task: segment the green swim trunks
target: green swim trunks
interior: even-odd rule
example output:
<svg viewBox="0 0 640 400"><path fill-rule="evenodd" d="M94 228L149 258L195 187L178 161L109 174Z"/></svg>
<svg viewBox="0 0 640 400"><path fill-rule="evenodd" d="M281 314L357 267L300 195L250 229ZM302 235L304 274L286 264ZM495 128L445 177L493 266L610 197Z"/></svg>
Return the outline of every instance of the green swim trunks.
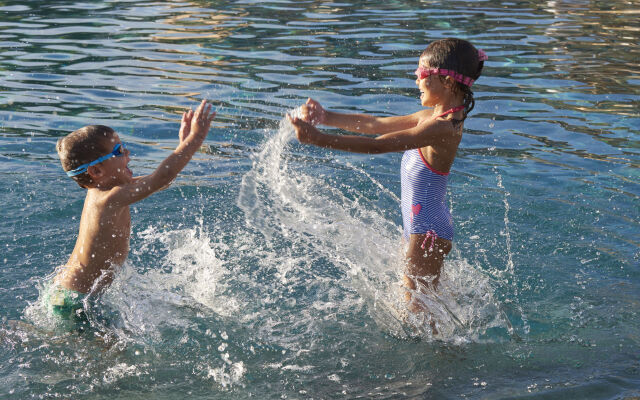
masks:
<svg viewBox="0 0 640 400"><path fill-rule="evenodd" d="M87 321L87 318L83 308L83 301L87 295L79 292L61 287L53 284L49 289L45 300L49 311L56 317L62 320L71 321L77 323L83 323Z"/></svg>

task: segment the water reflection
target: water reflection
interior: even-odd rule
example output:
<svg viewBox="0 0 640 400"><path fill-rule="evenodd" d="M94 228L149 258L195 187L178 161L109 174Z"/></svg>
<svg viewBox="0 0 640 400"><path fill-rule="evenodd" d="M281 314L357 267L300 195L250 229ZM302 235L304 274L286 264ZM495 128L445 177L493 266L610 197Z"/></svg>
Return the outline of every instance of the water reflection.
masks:
<svg viewBox="0 0 640 400"><path fill-rule="evenodd" d="M552 49L557 58L557 62L554 66L558 71L568 73L569 78L582 82L589 86L585 89L593 93L631 93L628 80L637 78L640 71L637 66L637 60L640 56L637 44L640 37L640 30L637 26L637 18L640 13L640 8L630 2L618 1L604 3L595 1L573 2L555 2L547 2L546 10L553 13L556 20L547 29L547 35L555 40ZM601 113L609 111L600 109ZM617 110L623 113L628 110Z"/></svg>
<svg viewBox="0 0 640 400"><path fill-rule="evenodd" d="M0 1L0 194L6 217L0 222L4 262L0 307L5 315L20 319L26 303L36 296L34 283L68 252L68 239L77 233L73 216L82 196L62 175L52 146L56 138L86 123L105 123L123 132L134 148L136 166L154 165L167 154L152 147L174 145L178 112L203 96L214 100L219 112L209 145L174 188L139 206L129 274L138 277L142 290L114 292L114 303L132 306L134 328L149 320L149 331L167 333L168 350L145 344L96 361L89 377L78 375L47 388L64 398L81 390L105 393L129 385L133 393L147 393L149 387L196 387L206 399L217 389L223 394L285 393L293 398L315 393L366 397L375 391L401 398L402 392L447 397L500 395L495 386L534 391L539 371L552 371L557 388L580 386L584 379L579 363L615 377L634 369L638 320L631 311L637 302L639 130L640 88L638 6L626 1L448 1L191 1L86 3L82 2ZM475 86L477 105L468 123L452 176L452 201L459 240L451 276L461 278L455 287L470 288L484 277L489 296L516 333L512 338L488 329L485 342L452 348L433 342L408 343L390 338L372 304L381 299L378 282L390 281L385 260L397 248L397 155L371 157L329 153L284 141L273 143L279 157L271 167L285 181L267 201L237 200L242 178L257 174L251 152L270 139L284 113L311 95L332 109L394 116L419 109L412 70L427 42L447 36L464 36L486 50L490 58L484 75ZM72 361L59 354L75 347L36 341L25 354L16 346L4 352L2 377L28 397L44 387L51 365L82 369L94 356L79 354ZM198 307L175 318L189 328L166 332L154 323L163 317L125 298L155 295L168 311L175 307L165 297L172 267L166 253L184 255L184 279L206 300L214 300L215 319ZM256 199L264 198L278 181L268 174L255 187ZM269 241L268 232L283 226L293 233ZM23 385L15 370L35 375L33 386ZM373 209L383 229L372 228L366 213ZM378 243L370 252L359 238ZM204 255L198 265L190 261L199 250ZM307 195L294 205L279 201ZM357 286L359 269L370 275ZM317 262L308 263L310 249L316 250ZM230 272L213 280L207 273ZM491 309L474 327L495 314ZM217 279L219 292L206 284ZM227 300L237 298L240 312ZM274 215L289 224L271 222ZM149 273L157 271L157 286ZM484 310L472 302L471 311Z"/></svg>

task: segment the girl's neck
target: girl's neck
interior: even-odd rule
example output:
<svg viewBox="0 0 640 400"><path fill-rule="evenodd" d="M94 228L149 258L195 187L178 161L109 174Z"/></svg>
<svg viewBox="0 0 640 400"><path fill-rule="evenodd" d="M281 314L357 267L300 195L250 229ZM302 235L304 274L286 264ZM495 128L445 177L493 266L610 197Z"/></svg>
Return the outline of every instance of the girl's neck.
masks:
<svg viewBox="0 0 640 400"><path fill-rule="evenodd" d="M453 108L463 105L464 99L462 95L451 95L434 106L433 111L433 115L439 115Z"/></svg>
<svg viewBox="0 0 640 400"><path fill-rule="evenodd" d="M437 104L433 109L433 115L440 115L446 113L446 112L455 108L462 105L462 102L458 103L449 103Z"/></svg>

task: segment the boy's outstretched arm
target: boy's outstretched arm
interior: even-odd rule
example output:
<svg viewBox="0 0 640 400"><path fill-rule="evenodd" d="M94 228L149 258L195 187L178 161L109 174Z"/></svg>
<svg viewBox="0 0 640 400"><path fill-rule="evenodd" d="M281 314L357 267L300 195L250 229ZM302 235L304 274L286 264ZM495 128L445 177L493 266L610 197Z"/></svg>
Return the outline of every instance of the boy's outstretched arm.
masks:
<svg viewBox="0 0 640 400"><path fill-rule="evenodd" d="M212 121L216 114L212 110L212 106L203 100L194 113L191 109L183 114L179 135L180 142L171 155L161 162L154 172L146 176L140 177L131 183L113 188L109 200L115 204L126 205L136 202L169 185L186 165L202 144L207 135Z"/></svg>

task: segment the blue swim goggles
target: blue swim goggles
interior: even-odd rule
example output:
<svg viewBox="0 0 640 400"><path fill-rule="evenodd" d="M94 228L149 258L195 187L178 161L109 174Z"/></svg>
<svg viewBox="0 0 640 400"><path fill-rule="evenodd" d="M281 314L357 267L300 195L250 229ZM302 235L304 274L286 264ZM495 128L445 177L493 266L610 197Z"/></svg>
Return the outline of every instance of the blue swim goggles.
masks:
<svg viewBox="0 0 640 400"><path fill-rule="evenodd" d="M126 149L126 145L123 143L117 143L113 149L112 152L93 161L82 165L75 169L66 172L69 177L76 176L83 173L87 171L89 167L100 163L104 161L113 157L117 157L124 156L124 150Z"/></svg>

